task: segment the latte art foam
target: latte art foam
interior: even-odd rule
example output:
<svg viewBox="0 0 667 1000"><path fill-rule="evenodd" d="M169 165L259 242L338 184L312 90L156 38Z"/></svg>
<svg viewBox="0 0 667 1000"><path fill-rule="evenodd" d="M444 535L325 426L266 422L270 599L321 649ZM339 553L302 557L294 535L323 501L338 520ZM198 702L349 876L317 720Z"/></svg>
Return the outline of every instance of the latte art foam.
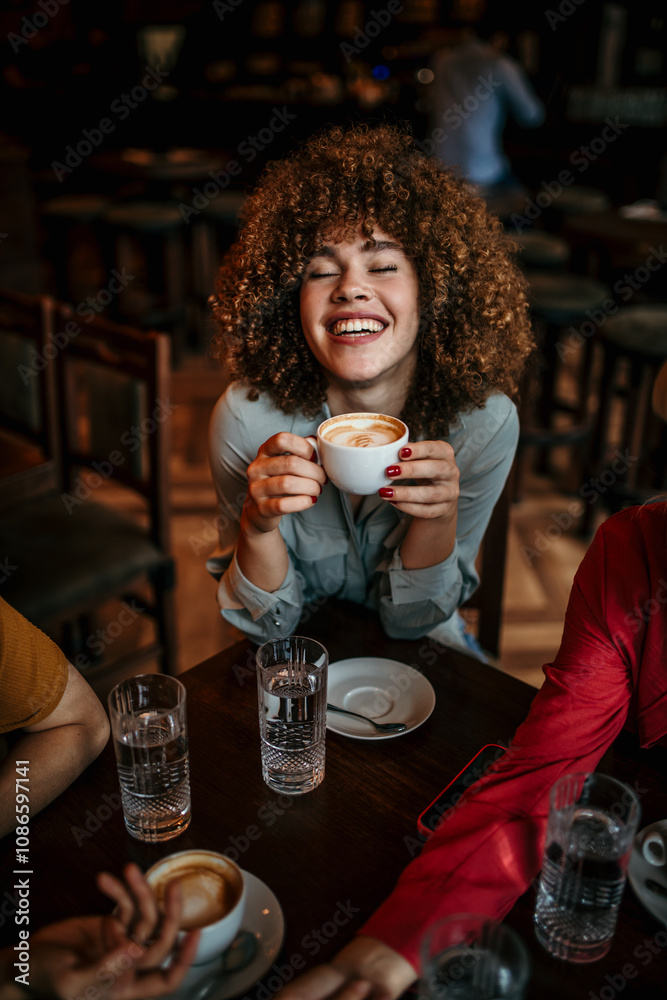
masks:
<svg viewBox="0 0 667 1000"><path fill-rule="evenodd" d="M325 436L326 440L334 444L358 448L378 447L400 439L402 432L400 428L388 423L375 422L366 427L351 423L342 423L335 423L326 429Z"/></svg>
<svg viewBox="0 0 667 1000"><path fill-rule="evenodd" d="M177 878L181 885L182 913L179 928L187 931L207 926L221 919L233 909L239 897L239 887L219 869L196 863L188 865L173 866L160 873L154 883L154 887L158 901L162 906L167 885Z"/></svg>

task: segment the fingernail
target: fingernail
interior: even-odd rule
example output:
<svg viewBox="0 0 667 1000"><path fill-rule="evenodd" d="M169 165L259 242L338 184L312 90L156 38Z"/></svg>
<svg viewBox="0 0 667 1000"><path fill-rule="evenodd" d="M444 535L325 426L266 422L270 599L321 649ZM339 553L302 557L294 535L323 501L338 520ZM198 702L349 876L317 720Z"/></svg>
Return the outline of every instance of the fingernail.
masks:
<svg viewBox="0 0 667 1000"><path fill-rule="evenodd" d="M400 457L404 459L411 457L412 453L411 449L409 447L405 447L400 450Z"/></svg>
<svg viewBox="0 0 667 1000"><path fill-rule="evenodd" d="M326 485L329 483L329 479L328 474L327 476L325 472L325 481L324 485Z"/></svg>
<svg viewBox="0 0 667 1000"><path fill-rule="evenodd" d="M317 501L318 497L316 496L311 496L312 503L315 504Z"/></svg>
<svg viewBox="0 0 667 1000"><path fill-rule="evenodd" d="M389 499L393 498L394 494L394 489L387 487L383 487L379 489L379 496L385 499Z"/></svg>
<svg viewBox="0 0 667 1000"><path fill-rule="evenodd" d="M313 452L310 458L311 463L312 462L317 463L318 459L317 458L317 453L315 449L313 449Z"/></svg>
<svg viewBox="0 0 667 1000"><path fill-rule="evenodd" d="M389 478L394 477L400 476L401 470L399 466L391 466L386 469L386 474Z"/></svg>

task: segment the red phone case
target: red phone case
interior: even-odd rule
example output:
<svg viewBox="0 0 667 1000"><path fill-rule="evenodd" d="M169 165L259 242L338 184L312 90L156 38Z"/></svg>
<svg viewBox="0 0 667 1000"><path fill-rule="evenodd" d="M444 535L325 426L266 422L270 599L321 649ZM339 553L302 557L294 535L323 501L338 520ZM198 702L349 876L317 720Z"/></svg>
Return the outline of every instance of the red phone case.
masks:
<svg viewBox="0 0 667 1000"><path fill-rule="evenodd" d="M427 836L432 834L434 827L426 825L424 819L431 810L437 809L438 803L442 800L446 801L448 797L447 794L454 785L461 780L468 770L473 768L480 755L485 754L492 749L495 751L502 751L489 759L489 763L498 759L507 748L501 745L489 743L483 746L424 810L417 819L417 824L420 834ZM443 808L441 814L446 812L448 808Z"/></svg>

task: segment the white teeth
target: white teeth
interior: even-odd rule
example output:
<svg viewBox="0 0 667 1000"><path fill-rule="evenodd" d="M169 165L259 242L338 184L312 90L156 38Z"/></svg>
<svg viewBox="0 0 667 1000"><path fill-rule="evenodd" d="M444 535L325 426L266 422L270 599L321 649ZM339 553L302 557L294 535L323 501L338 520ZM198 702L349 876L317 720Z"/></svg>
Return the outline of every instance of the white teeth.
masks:
<svg viewBox="0 0 667 1000"><path fill-rule="evenodd" d="M372 333L379 332L386 325L375 320L363 318L364 319L351 319L338 321L332 325L331 330L336 335L364 332L365 333Z"/></svg>

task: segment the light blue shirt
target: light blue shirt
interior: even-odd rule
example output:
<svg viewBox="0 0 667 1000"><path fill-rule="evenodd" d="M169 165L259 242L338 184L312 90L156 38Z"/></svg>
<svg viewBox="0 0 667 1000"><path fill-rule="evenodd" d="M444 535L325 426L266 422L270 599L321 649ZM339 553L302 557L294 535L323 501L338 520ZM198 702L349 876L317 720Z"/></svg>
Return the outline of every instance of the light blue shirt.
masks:
<svg viewBox="0 0 667 1000"><path fill-rule="evenodd" d="M267 438L282 430L302 436L315 435L318 424L331 415L327 407L312 421L301 414L285 415L264 395L256 403L247 400L247 388L233 382L217 402L212 414L209 435L209 459L219 502L218 526L220 546L207 561L208 570L219 579L218 599L222 615L255 642L294 633L305 609L319 607L331 594L377 610L387 635L398 638L417 638L433 631L445 641L448 630L460 643L460 629L453 620L460 605L473 593L479 581L474 563L482 538L513 461L518 438L518 417L515 406L503 393L490 396L484 408L458 414L447 439L454 450L460 475L456 543L447 560L428 568L405 570L400 559L400 545L412 520L376 495L364 497L354 518L348 496L329 483L310 509L281 517L280 530L289 554L289 567L282 585L274 592L263 591L244 577L235 558L240 516L247 489L246 470Z"/></svg>

